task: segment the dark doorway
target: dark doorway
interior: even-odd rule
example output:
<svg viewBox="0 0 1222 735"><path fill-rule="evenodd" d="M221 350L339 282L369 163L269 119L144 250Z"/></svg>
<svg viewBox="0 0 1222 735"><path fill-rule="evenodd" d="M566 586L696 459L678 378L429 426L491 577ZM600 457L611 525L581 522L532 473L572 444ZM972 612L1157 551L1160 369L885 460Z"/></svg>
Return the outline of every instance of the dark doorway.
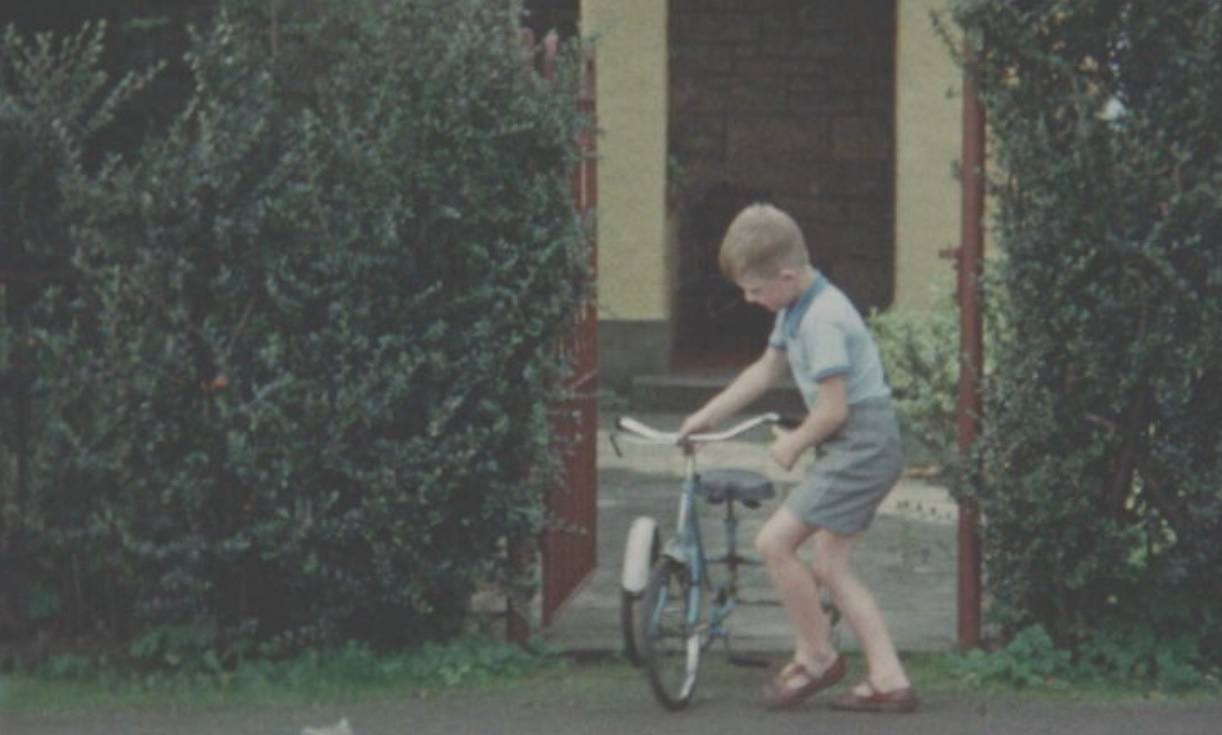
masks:
<svg viewBox="0 0 1222 735"><path fill-rule="evenodd" d="M894 112L895 0L782 0L706 3L689 0L669 1L669 152L672 166L669 186L679 220L673 364L677 367L741 365L764 346L771 321L769 314L742 303L738 291L719 277L716 252L727 224L743 204L768 200L793 215L802 228L816 265L863 311L891 304L894 287Z"/></svg>
<svg viewBox="0 0 1222 735"><path fill-rule="evenodd" d="M537 39L542 39L548 32L555 30L561 39L570 39L577 35L580 17L579 0L527 0L523 3L525 12L522 25L532 31Z"/></svg>
<svg viewBox="0 0 1222 735"><path fill-rule="evenodd" d="M745 301L736 285L725 278L719 269L718 258L722 238L730 222L744 206L768 198L764 192L730 184L720 184L712 187L684 209L679 235L679 277L675 303L678 326L675 342L675 367L708 367L744 363L758 355L765 345L772 317L766 310Z"/></svg>

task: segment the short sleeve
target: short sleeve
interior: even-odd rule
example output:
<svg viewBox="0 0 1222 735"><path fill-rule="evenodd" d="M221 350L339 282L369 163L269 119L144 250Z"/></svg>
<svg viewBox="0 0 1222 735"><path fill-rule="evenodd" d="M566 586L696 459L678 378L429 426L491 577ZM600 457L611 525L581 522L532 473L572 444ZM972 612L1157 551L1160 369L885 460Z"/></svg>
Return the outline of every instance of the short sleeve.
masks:
<svg viewBox="0 0 1222 735"><path fill-rule="evenodd" d="M813 346L810 356L809 370L811 378L816 383L832 376L850 373L850 364L848 353L847 337L843 329L835 322L824 320L815 320L810 327L810 341L806 343Z"/></svg>

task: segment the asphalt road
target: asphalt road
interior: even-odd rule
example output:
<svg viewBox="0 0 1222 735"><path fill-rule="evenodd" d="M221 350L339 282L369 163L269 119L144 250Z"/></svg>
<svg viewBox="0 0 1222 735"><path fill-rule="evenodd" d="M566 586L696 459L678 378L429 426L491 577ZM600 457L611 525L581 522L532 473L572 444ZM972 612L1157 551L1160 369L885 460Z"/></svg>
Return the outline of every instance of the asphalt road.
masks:
<svg viewBox="0 0 1222 735"><path fill-rule="evenodd" d="M334 724L342 717L349 719L352 735L535 735L553 733L572 735L623 735L627 733L666 733L670 735L705 735L851 733L864 735L901 732L907 735L1018 734L1117 735L1144 733L1163 735L1215 735L1222 730L1222 703L1086 705L1020 702L970 703L934 699L912 715L867 715L833 712L815 704L795 711L772 713L730 697L704 700L679 713L666 713L645 697L634 703L615 702L598 704L582 701L543 702L500 697L469 699L450 697L439 699L415 699L347 707L331 706L304 711L237 711L185 714L139 712L87 718L0 719L2 735L255 735L272 734L297 735L303 728Z"/></svg>
<svg viewBox="0 0 1222 735"><path fill-rule="evenodd" d="M839 687L790 712L768 712L759 705L758 691L768 673L760 669L730 666L722 656L710 655L701 669L701 679L691 706L677 714L663 710L652 698L641 672L617 660L573 664L506 682L363 701L299 706L232 707L215 711L125 710L98 715L18 717L0 715L0 735L300 735L305 727L320 728L348 719L352 735L624 735L650 732L671 735L840 734L971 735L1121 735L1149 733L1159 735L1216 735L1222 731L1222 701L1128 700L1083 703L1044 694L995 696L965 695L948 689L929 691L932 686L954 687L954 682L915 682L922 694L923 708L911 715L878 715L835 712L824 705ZM853 663L848 681L861 674Z"/></svg>

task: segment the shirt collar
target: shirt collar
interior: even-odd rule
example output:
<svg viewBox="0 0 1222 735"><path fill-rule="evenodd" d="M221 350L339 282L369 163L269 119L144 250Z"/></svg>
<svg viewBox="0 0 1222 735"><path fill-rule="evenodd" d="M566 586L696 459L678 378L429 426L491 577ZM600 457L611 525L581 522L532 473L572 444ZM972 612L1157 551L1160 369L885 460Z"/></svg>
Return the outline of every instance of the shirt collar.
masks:
<svg viewBox="0 0 1222 735"><path fill-rule="evenodd" d="M783 319L783 333L785 337L791 339L796 337L800 322L817 296L824 290L828 282L820 271L815 271L815 277L810 286L800 295L796 301L784 310Z"/></svg>

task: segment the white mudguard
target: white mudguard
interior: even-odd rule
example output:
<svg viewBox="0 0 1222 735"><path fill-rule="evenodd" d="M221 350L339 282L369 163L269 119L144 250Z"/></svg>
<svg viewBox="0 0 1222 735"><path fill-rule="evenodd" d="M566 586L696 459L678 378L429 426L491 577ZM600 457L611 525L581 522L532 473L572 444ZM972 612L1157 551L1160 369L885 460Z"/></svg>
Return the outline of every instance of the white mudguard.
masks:
<svg viewBox="0 0 1222 735"><path fill-rule="evenodd" d="M634 595L642 594L647 584L651 567L658 554L657 546L658 540L657 523L652 517L640 516L632 522L626 540L621 577L621 584L624 591Z"/></svg>

